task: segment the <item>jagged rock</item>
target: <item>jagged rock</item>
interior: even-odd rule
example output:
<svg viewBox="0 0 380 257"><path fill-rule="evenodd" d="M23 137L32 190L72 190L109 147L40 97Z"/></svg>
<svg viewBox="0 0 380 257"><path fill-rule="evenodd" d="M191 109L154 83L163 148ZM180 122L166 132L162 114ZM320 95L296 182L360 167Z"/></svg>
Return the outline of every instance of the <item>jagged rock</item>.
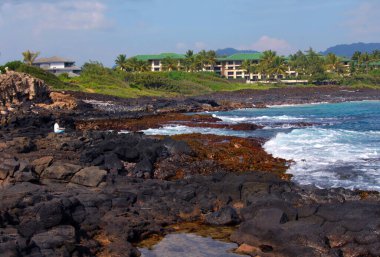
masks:
<svg viewBox="0 0 380 257"><path fill-rule="evenodd" d="M49 96L51 97L52 103L50 104L38 104L37 106L50 110L59 109L71 110L75 110L80 107L86 108L90 106L91 105L86 104L82 101L74 97L70 94L65 92L51 92Z"/></svg>
<svg viewBox="0 0 380 257"><path fill-rule="evenodd" d="M49 89L47 85L41 80L24 73L20 73L11 71L9 71L5 74L0 74L0 100L2 105L19 104L27 100L37 102L44 102L50 100L49 95Z"/></svg>
<svg viewBox="0 0 380 257"><path fill-rule="evenodd" d="M74 175L75 174L82 168L81 166L68 163L56 163L58 164L54 164L46 169L41 175L41 178L46 179L51 179L58 180L64 182L69 182Z"/></svg>
<svg viewBox="0 0 380 257"><path fill-rule="evenodd" d="M64 226L59 226L52 229L48 231L36 234L30 240L37 245L40 249L42 254L46 255L44 256L68 256L75 248L76 239L75 236L75 228L71 226L67 225L62 225ZM56 251L59 249L60 255ZM46 253L50 253L49 255Z"/></svg>
<svg viewBox="0 0 380 257"><path fill-rule="evenodd" d="M206 223L212 225L234 225L239 223L240 219L235 209L229 206L226 206L217 211L210 214L206 215L205 220Z"/></svg>
<svg viewBox="0 0 380 257"><path fill-rule="evenodd" d="M31 163L34 168L35 172L40 175L44 170L52 164L54 158L52 157L54 156L45 156L35 160Z"/></svg>
<svg viewBox="0 0 380 257"><path fill-rule="evenodd" d="M0 158L0 179L3 180L7 178L9 174L9 176L13 176L15 171L17 171L18 170L20 166L20 162L16 158L12 157L14 158L10 158L4 159Z"/></svg>
<svg viewBox="0 0 380 257"><path fill-rule="evenodd" d="M100 183L104 181L107 175L107 171L103 170L98 167L93 166L91 167L87 167L77 172L72 178L70 182L72 183L81 185L89 187L97 187Z"/></svg>

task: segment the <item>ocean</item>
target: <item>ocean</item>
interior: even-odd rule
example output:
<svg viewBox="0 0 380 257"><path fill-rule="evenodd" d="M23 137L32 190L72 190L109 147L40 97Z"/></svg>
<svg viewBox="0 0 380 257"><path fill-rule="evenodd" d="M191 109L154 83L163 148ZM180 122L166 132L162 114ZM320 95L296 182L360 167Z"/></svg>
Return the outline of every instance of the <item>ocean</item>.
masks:
<svg viewBox="0 0 380 257"><path fill-rule="evenodd" d="M293 175L293 181L303 185L314 185L320 188L344 187L349 189L372 190L380 191L380 101L362 101L354 102L280 106L273 106L263 109L246 109L211 113L212 115L221 119L225 123L252 123L264 126L264 129L252 131L233 131L225 129L197 128L192 128L180 125L169 125L159 129L150 129L143 132L147 134L162 134L169 135L187 133L197 133L227 135L243 137L259 137L267 139L263 149L274 156L294 161L287 172Z"/></svg>

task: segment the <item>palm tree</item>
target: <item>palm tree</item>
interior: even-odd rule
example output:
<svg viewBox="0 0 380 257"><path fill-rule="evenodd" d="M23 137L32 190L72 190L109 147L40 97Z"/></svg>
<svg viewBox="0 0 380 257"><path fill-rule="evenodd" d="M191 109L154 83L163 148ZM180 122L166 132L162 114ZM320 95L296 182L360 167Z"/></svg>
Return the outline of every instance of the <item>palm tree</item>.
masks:
<svg viewBox="0 0 380 257"><path fill-rule="evenodd" d="M29 50L26 51L22 53L24 62L25 63L31 66L39 55L41 53L39 52L32 52Z"/></svg>
<svg viewBox="0 0 380 257"><path fill-rule="evenodd" d="M244 60L241 65L240 68L246 72L244 73L250 77L250 73L251 74L256 72L257 65L252 62L253 61L248 60Z"/></svg>
<svg viewBox="0 0 380 257"><path fill-rule="evenodd" d="M277 55L276 51L268 50L266 51L264 51L262 57L258 66L258 72L262 74L271 76L272 75L273 63Z"/></svg>
<svg viewBox="0 0 380 257"><path fill-rule="evenodd" d="M115 63L117 68L124 71L127 70L128 66L128 59L127 59L125 54L121 54L116 58Z"/></svg>
<svg viewBox="0 0 380 257"><path fill-rule="evenodd" d="M214 67L216 63L217 55L215 51L211 50L207 52L207 64L210 65L210 69L213 70L214 70Z"/></svg>
<svg viewBox="0 0 380 257"><path fill-rule="evenodd" d="M162 69L165 71L169 71L178 70L178 61L179 60L175 59L169 57L167 57L163 59L161 63L162 63Z"/></svg>
<svg viewBox="0 0 380 257"><path fill-rule="evenodd" d="M185 58L182 63L185 69L185 70L189 72L194 71L194 67L195 57L194 52L192 50L188 50L185 55Z"/></svg>
<svg viewBox="0 0 380 257"><path fill-rule="evenodd" d="M136 63L136 71L139 72L146 72L151 70L151 68L148 62L147 61L139 60Z"/></svg>
<svg viewBox="0 0 380 257"><path fill-rule="evenodd" d="M204 50L200 51L197 55L197 60L199 63L201 67L201 69L205 69L208 63L208 53Z"/></svg>
<svg viewBox="0 0 380 257"><path fill-rule="evenodd" d="M279 75L285 75L288 68L283 57L279 56L275 56L273 59L273 60L269 69L270 74L276 75L278 79Z"/></svg>
<svg viewBox="0 0 380 257"><path fill-rule="evenodd" d="M329 53L326 57L325 64L326 62L326 68L332 72L339 73L337 74L342 74L344 71L344 67L341 61L341 59L334 54L333 53Z"/></svg>

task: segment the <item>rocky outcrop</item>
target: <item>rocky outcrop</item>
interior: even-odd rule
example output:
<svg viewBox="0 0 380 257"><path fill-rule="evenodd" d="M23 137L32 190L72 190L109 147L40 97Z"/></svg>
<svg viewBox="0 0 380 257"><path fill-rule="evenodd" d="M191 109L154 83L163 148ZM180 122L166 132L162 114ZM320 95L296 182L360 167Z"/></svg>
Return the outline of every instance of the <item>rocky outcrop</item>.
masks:
<svg viewBox="0 0 380 257"><path fill-rule="evenodd" d="M5 74L0 74L0 101L3 106L13 104L19 104L25 101L44 102L50 100L49 95L49 89L47 85L41 80L33 77L27 74L9 71Z"/></svg>

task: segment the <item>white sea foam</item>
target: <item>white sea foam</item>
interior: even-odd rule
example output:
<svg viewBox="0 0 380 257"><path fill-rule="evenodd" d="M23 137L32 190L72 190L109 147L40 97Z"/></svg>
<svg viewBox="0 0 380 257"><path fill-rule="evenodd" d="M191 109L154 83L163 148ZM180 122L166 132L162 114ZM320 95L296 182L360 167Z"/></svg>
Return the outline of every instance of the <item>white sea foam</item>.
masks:
<svg viewBox="0 0 380 257"><path fill-rule="evenodd" d="M286 115L276 116L265 116L249 117L233 116L229 116L217 115L213 114L213 117L221 119L223 122L234 123L239 123L248 122L246 123L253 122L269 122L288 121L298 121L305 120L305 118L301 117L295 117Z"/></svg>
<svg viewBox="0 0 380 257"><path fill-rule="evenodd" d="M338 130L318 128L307 128L303 129L296 129L288 133L278 133L277 136L265 143L264 147L266 151L275 156L296 161L287 172L294 175L293 179L301 184L313 184L321 188L334 187L343 187L352 189L357 188L371 190L380 190L380 131L375 131L361 132L346 130Z"/></svg>

